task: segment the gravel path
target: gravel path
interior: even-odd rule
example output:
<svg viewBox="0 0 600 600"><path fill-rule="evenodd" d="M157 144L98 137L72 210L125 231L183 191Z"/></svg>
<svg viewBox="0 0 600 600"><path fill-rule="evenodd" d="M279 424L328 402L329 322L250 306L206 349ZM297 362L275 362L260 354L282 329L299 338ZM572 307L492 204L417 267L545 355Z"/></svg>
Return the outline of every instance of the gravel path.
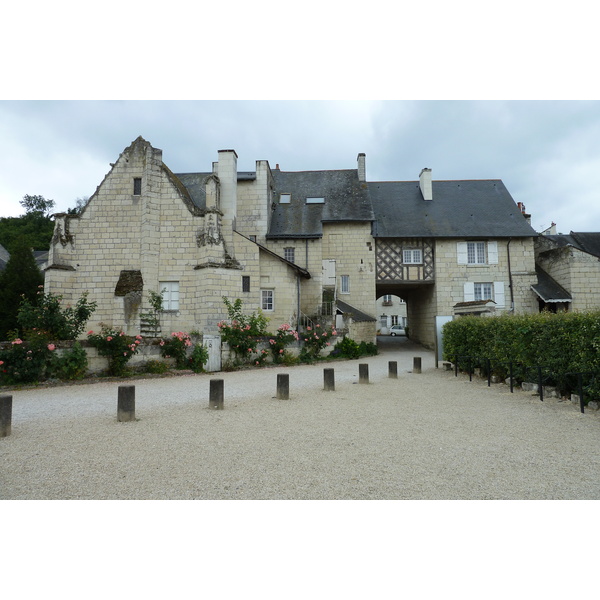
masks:
<svg viewBox="0 0 600 600"><path fill-rule="evenodd" d="M583 415L570 402L544 401L528 392L511 392L504 384L487 387L487 382L436 369L433 354L402 339L375 357L310 366L286 367L125 382L136 386L136 422L116 422L117 382L14 391L12 434L0 440L0 499L596 499L600 498L600 459L594 451L600 429L600 417L590 411ZM209 380L224 379L225 411L208 409ZM290 400L275 400L277 373L290 373ZM323 392L323 368L335 368L335 392ZM368 363L370 384L358 384L358 363ZM389 360L398 361L398 379L387 378ZM413 356L422 356L422 374L411 373Z"/></svg>

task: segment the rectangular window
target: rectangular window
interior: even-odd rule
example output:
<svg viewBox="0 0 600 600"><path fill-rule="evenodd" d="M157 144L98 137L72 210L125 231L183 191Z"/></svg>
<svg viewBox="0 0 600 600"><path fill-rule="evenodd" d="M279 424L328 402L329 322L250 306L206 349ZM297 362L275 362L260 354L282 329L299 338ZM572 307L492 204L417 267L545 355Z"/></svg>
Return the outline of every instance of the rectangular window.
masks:
<svg viewBox="0 0 600 600"><path fill-rule="evenodd" d="M474 298L476 301L487 300L493 300L493 287L492 283L474 283Z"/></svg>
<svg viewBox="0 0 600 600"><path fill-rule="evenodd" d="M295 262L295 248L293 247L286 247L288 248L284 248L284 256L285 260L286 260L293 263Z"/></svg>
<svg viewBox="0 0 600 600"><path fill-rule="evenodd" d="M403 250L403 260L404 264L422 264L422 253L420 249L411 249L409 250Z"/></svg>
<svg viewBox="0 0 600 600"><path fill-rule="evenodd" d="M133 183L133 195L141 195L141 185L142 181L141 178L134 178Z"/></svg>
<svg viewBox="0 0 600 600"><path fill-rule="evenodd" d="M291 201L291 194L280 194L280 202L281 204L286 203L290 203Z"/></svg>
<svg viewBox="0 0 600 600"><path fill-rule="evenodd" d="M350 293L349 286L349 276L347 275L341 275L341 286L340 293L342 293L346 294Z"/></svg>
<svg viewBox="0 0 600 600"><path fill-rule="evenodd" d="M324 197L308 197L306 198L306 202L307 204L320 203L324 203Z"/></svg>
<svg viewBox="0 0 600 600"><path fill-rule="evenodd" d="M274 311L274 305L273 290L261 290L261 306L262 310L267 311Z"/></svg>
<svg viewBox="0 0 600 600"><path fill-rule="evenodd" d="M159 289L162 293L163 303L163 310L168 311L175 311L179 310L179 282L175 281L167 281L165 282L159 282Z"/></svg>
<svg viewBox="0 0 600 600"><path fill-rule="evenodd" d="M467 242L467 264L486 264L486 242Z"/></svg>
<svg viewBox="0 0 600 600"><path fill-rule="evenodd" d="M389 306L393 304L392 299L392 295L384 295L383 298L383 305Z"/></svg>
<svg viewBox="0 0 600 600"><path fill-rule="evenodd" d="M394 325L398 325L398 315L392 315L391 318L391 324Z"/></svg>
<svg viewBox="0 0 600 600"><path fill-rule="evenodd" d="M242 292L250 292L250 276L242 276Z"/></svg>
<svg viewBox="0 0 600 600"><path fill-rule="evenodd" d="M383 327L387 327L387 315L381 315L380 320L380 327L385 328Z"/></svg>
<svg viewBox="0 0 600 600"><path fill-rule="evenodd" d="M249 235L249 239L254 242L258 241L257 240L257 239L256 235Z"/></svg>

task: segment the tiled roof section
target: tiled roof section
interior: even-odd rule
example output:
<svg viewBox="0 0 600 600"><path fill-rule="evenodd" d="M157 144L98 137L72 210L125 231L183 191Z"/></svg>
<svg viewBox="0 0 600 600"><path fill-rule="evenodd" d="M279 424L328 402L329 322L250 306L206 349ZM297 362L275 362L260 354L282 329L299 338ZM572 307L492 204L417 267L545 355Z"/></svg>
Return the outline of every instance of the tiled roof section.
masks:
<svg viewBox="0 0 600 600"><path fill-rule="evenodd" d="M536 273L538 277L538 284L530 286L534 292L545 302L572 302L572 295L559 284L547 273L536 264Z"/></svg>
<svg viewBox="0 0 600 600"><path fill-rule="evenodd" d="M541 240L549 240L553 247L549 247L545 244L542 252L555 249L569 246L592 255L600 258L600 233L594 232L570 232L570 235L562 234L557 234L541 236Z"/></svg>
<svg viewBox="0 0 600 600"><path fill-rule="evenodd" d="M338 299L337 302L337 308L344 313L351 314L353 320L357 322L362 322L377 321L376 317L370 315Z"/></svg>
<svg viewBox="0 0 600 600"><path fill-rule="evenodd" d="M176 173L175 175L185 187L195 206L201 209L206 209L206 198L204 182L205 180L211 173Z"/></svg>
<svg viewBox="0 0 600 600"><path fill-rule="evenodd" d="M586 252L597 257L600 257L600 233L595 232L571 232L571 235L581 249Z"/></svg>
<svg viewBox="0 0 600 600"><path fill-rule="evenodd" d="M368 184L371 199L376 219L373 230L374 237L421 237L472 238L537 237L536 233L526 220L501 180L456 180L454 181L432 181L433 201L424 201L417 181L405 182L374 182Z"/></svg>
<svg viewBox="0 0 600 600"><path fill-rule="evenodd" d="M358 181L358 170L350 170L285 172L275 169L272 173L275 185L274 208L268 238L314 238L322 236L322 222L343 222L347 221L370 222L374 217L366 183ZM291 194L291 202L287 204L279 204L279 194ZM306 204L307 197L324 197L324 203Z"/></svg>

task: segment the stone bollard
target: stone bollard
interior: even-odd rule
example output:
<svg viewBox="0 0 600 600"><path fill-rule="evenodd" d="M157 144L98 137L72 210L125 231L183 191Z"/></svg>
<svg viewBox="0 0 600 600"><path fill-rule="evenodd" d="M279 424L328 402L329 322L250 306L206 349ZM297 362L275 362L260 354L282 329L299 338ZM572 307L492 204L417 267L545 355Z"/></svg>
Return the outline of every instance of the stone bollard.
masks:
<svg viewBox="0 0 600 600"><path fill-rule="evenodd" d="M12 411L12 395L0 395L0 437L8 437L11 433Z"/></svg>
<svg viewBox="0 0 600 600"><path fill-rule="evenodd" d="M389 361L388 366L388 370L389 378L397 378L397 362L395 361Z"/></svg>
<svg viewBox="0 0 600 600"><path fill-rule="evenodd" d="M289 374L277 374L277 390L276 399L289 399Z"/></svg>
<svg viewBox="0 0 600 600"><path fill-rule="evenodd" d="M209 408L217 410L224 410L224 379L212 379L210 381L209 404Z"/></svg>
<svg viewBox="0 0 600 600"><path fill-rule="evenodd" d="M117 421L122 422L135 421L135 386L131 385L127 386L118 386L118 402Z"/></svg>
<svg viewBox="0 0 600 600"><path fill-rule="evenodd" d="M359 364L359 383L363 384L367 384L369 383L369 379L368 364Z"/></svg>
<svg viewBox="0 0 600 600"><path fill-rule="evenodd" d="M334 368L324 368L324 391L335 391L335 383Z"/></svg>
<svg viewBox="0 0 600 600"><path fill-rule="evenodd" d="M413 362L413 373L420 374L421 372L421 357L414 357Z"/></svg>

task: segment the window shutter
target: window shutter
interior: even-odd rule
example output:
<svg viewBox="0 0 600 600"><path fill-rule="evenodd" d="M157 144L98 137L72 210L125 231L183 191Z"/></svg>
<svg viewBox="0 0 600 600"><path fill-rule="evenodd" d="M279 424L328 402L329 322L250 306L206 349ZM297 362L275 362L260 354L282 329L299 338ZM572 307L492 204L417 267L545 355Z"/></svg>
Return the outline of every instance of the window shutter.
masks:
<svg viewBox="0 0 600 600"><path fill-rule="evenodd" d="M494 300L498 307L505 307L505 299L504 282L494 282Z"/></svg>
<svg viewBox="0 0 600 600"><path fill-rule="evenodd" d="M475 297L474 284L473 282L465 282L464 285L464 300L465 302L469 302L474 301Z"/></svg>
<svg viewBox="0 0 600 600"><path fill-rule="evenodd" d="M498 245L496 241L490 241L487 246L488 258L488 264L498 264Z"/></svg>
<svg viewBox="0 0 600 600"><path fill-rule="evenodd" d="M467 242L457 242L457 250L458 264L468 264L468 257Z"/></svg>

